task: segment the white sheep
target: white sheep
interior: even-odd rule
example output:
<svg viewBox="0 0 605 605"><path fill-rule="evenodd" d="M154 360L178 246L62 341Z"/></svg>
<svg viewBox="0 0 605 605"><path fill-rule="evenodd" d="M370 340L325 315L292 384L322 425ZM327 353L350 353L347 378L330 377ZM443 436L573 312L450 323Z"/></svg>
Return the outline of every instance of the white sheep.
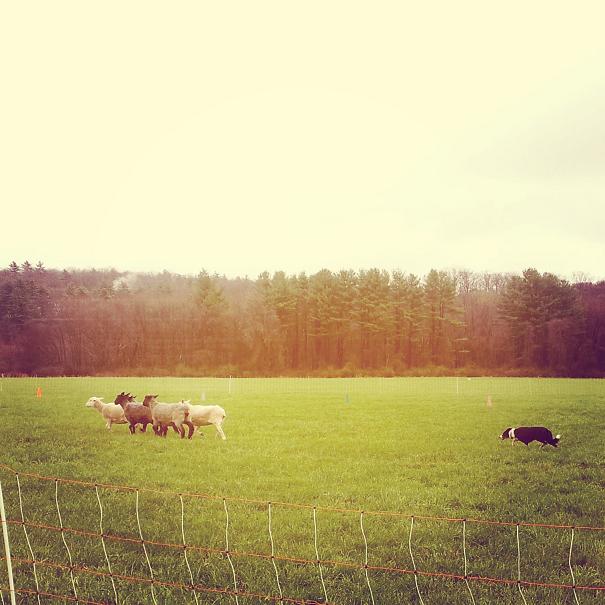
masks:
<svg viewBox="0 0 605 605"><path fill-rule="evenodd" d="M93 407L101 414L106 423L106 429L111 430L112 424L122 424L127 423L122 406L111 403L107 403L103 402L103 397L93 397L95 396L89 398L85 405L87 407Z"/></svg>
<svg viewBox="0 0 605 605"><path fill-rule="evenodd" d="M225 440L227 440L222 428L222 424L226 416L225 410L221 407L217 405L193 405L188 402L190 401L183 401L181 402L189 407L189 421L196 427L214 425L220 437ZM201 431L197 431L201 434Z"/></svg>
<svg viewBox="0 0 605 605"><path fill-rule="evenodd" d="M156 435L166 436L168 427L172 426L183 438L185 433L183 425L187 425L189 429L188 439L191 437L195 428L189 419L189 408L187 404L183 403L163 403L157 402L157 395L146 397L146 405L150 408L153 424L153 428Z"/></svg>

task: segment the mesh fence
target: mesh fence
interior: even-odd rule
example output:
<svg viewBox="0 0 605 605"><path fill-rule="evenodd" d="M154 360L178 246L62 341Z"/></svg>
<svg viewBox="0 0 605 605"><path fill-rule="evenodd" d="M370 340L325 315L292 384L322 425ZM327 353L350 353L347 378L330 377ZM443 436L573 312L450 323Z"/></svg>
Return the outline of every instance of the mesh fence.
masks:
<svg viewBox="0 0 605 605"><path fill-rule="evenodd" d="M23 472L2 465L0 474L4 497L3 526L10 538L14 591L25 602L34 599L40 603L53 598L85 603L180 602L263 602L289 603L392 602L393 594L407 595L408 602L430 603L535 602L563 603L572 597L575 603L595 603L605 595L602 576L590 573L605 545L605 527L424 516L392 511L368 511L286 502L277 502L194 493L182 493L125 485L102 484ZM541 566L536 558L544 548L558 551L560 564L554 569ZM11 593L5 571L2 576L3 599L9 600ZM297 540L279 541L286 531ZM494 589L502 591L494 602ZM595 557L589 566L586 557Z"/></svg>

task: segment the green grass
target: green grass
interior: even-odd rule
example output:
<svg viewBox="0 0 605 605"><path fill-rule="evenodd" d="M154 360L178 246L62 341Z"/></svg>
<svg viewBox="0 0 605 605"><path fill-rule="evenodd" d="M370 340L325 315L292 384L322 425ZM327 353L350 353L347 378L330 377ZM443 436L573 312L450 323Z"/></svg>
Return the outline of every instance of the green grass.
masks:
<svg viewBox="0 0 605 605"><path fill-rule="evenodd" d="M0 462L20 471L96 482L214 495L219 499L185 499L185 528L188 543L218 550L225 549L225 512L221 496L420 515L604 526L605 450L605 384L601 381L529 379L259 379L241 380L215 379L71 378L67 379L3 379L0 385ZM172 431L165 440L149 434L130 435L125 424L107 432L99 414L83 405L92 394L110 401L123 389L138 394L159 393L164 402L187 398L221 404L227 411L225 443L208 426L203 437L180 441ZM569 584L569 530L520 528L522 579ZM517 578L516 529L467 523L468 574L507 578ZM412 540L415 563L420 570L460 574L463 570L462 524L416 519ZM409 539L410 518L365 515L364 522L370 565L410 568ZM320 559L365 562L359 513L317 511ZM276 555L316 560L312 510L273 506L273 533ZM228 501L230 550L270 554L266 505ZM181 544L179 496L140 492L140 521L145 540ZM605 585L605 532L575 531L573 561L577 585ZM93 532L99 531L99 509L94 489L58 484L63 525ZM325 564L322 568L330 603L371 603L364 571ZM138 538L134 493L100 489L106 533ZM21 476L26 521L57 526L54 483ZM277 561L284 596L321 601L323 591L317 566ZM373 571L369 575L376 603L419 603L413 576ZM278 595L271 560L233 556L240 590ZM233 587L232 571L224 555L191 551L187 554L197 583L215 587ZM513 446L496 438L506 426L542 424L563 435L560 449ZM105 541L114 573L150 577L141 544ZM157 580L189 583L183 551L152 545L148 551ZM418 577L425 604L471 604L464 582ZM31 527L28 532L36 559L68 563L60 533ZM75 563L107 570L100 539L65 533ZM475 603L522 604L517 587L471 582ZM92 600L113 602L110 580L75 572L79 594ZM69 572L38 566L41 589L71 595ZM574 604L571 591L528 587L523 590L528 603ZM117 580L120 603L151 603L150 587ZM15 474L0 471L8 518L20 519ZM31 558L21 526L10 525L13 557ZM159 603L195 603L191 593L156 587ZM34 588L31 565L15 564L18 587ZM200 593L200 603L235 603L233 597ZM603 602L603 593L588 591L578 594L582 605ZM0 566L0 584L7 586L5 567ZM258 603L254 598L240 597L241 604ZM34 397L37 385L43 389L42 400ZM487 394L492 396L493 407L486 406Z"/></svg>

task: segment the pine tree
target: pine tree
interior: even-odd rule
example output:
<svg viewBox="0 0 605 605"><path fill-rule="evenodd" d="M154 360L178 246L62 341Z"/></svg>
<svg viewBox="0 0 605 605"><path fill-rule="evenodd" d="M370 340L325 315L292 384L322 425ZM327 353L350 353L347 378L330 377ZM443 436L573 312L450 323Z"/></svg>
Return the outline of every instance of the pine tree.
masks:
<svg viewBox="0 0 605 605"><path fill-rule="evenodd" d="M212 277L203 269L198 275L195 290L194 298L198 310L199 330L201 341L201 346L209 360L212 352L218 353L222 348L222 336L224 317L227 305L222 289L218 286L218 280L216 275Z"/></svg>
<svg viewBox="0 0 605 605"><path fill-rule="evenodd" d="M356 303L355 316L360 332L360 360L362 367L371 367L388 364L389 335L392 329L392 315L390 311L390 276L388 272L374 269L360 271L358 279L358 295Z"/></svg>
<svg viewBox="0 0 605 605"><path fill-rule="evenodd" d="M447 362L445 358L446 346L444 342L447 326L453 324L450 314L454 309L454 303L456 292L455 281L444 271L431 270L425 279L424 289L427 312L430 354L432 363Z"/></svg>
<svg viewBox="0 0 605 605"><path fill-rule="evenodd" d="M415 359L414 355L424 316L424 294L419 278L413 274L405 274L399 271L395 271L392 276L391 287L394 340L394 351L396 358L404 360L407 367L413 367Z"/></svg>
<svg viewBox="0 0 605 605"><path fill-rule="evenodd" d="M502 316L509 325L514 342L518 360L522 361L525 354L530 356L523 361L532 361L542 367L549 366L549 337L548 330L549 322L556 319L562 319L572 316L578 312L576 291L567 281L549 273L540 274L535 268L529 268L523 272L522 277L514 276L510 279L503 293L499 308Z"/></svg>

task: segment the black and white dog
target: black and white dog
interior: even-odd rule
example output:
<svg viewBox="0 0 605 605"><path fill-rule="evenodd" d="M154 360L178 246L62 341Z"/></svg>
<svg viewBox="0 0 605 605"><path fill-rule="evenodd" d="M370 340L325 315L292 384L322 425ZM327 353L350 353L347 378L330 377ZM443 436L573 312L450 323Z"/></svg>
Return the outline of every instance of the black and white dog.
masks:
<svg viewBox="0 0 605 605"><path fill-rule="evenodd" d="M548 445L556 447L562 435L556 435L554 438L551 431L544 427L519 427L515 428L508 428L500 435L500 439L512 439L512 445L514 445L517 440L527 445L533 441L538 441L542 443L541 447Z"/></svg>

